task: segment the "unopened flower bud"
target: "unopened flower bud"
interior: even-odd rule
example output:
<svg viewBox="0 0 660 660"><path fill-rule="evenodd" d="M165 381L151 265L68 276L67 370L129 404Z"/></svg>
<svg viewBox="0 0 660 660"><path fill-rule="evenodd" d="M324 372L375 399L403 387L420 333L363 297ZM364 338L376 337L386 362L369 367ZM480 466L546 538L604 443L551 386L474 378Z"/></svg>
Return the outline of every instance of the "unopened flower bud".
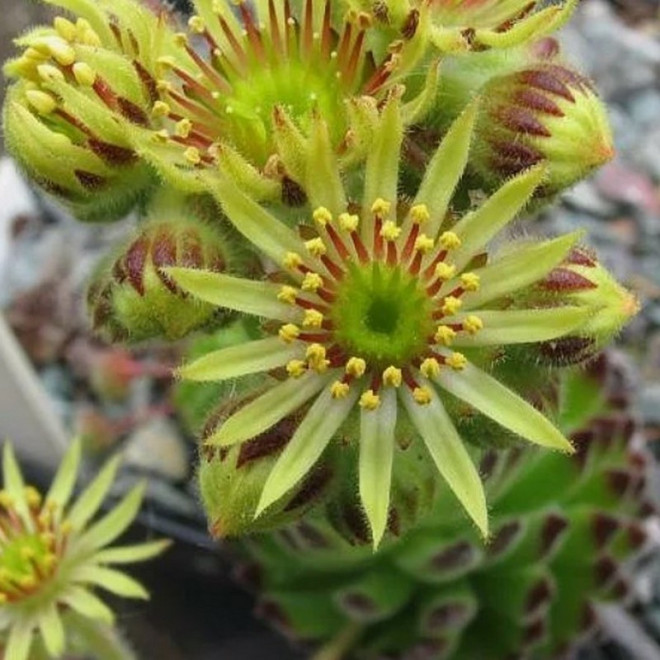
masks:
<svg viewBox="0 0 660 660"><path fill-rule="evenodd" d="M534 198L543 200L553 196L587 176L591 171L610 160L614 154L611 130L604 108L591 83L586 77L567 67L553 63L544 62L531 65L519 71L492 78L481 90L482 101L475 136L473 167L489 186L496 187L504 181L537 164L544 163L547 167L547 178L537 191Z"/></svg>
<svg viewBox="0 0 660 660"><path fill-rule="evenodd" d="M227 315L218 312L214 306L184 293L165 272L168 267L178 266L223 273L232 259L230 243L218 230L193 215L173 213L167 217L151 217L134 237L115 255L102 263L88 290L88 307L94 329L111 341L137 342L152 338L162 337L172 341L213 322L221 322Z"/></svg>

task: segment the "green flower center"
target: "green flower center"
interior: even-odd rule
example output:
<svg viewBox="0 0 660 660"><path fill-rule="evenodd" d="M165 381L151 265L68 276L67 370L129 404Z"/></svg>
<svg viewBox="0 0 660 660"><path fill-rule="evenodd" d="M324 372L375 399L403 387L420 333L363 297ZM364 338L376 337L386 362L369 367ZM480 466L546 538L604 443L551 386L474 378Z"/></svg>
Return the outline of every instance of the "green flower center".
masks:
<svg viewBox="0 0 660 660"><path fill-rule="evenodd" d="M391 266L377 262L359 266L353 264L340 284L330 314L333 323L335 339L348 355L358 355L376 367L403 366L416 357L422 355L428 346L428 338L434 331L431 304L424 290L420 287L418 278L414 277L397 265Z"/></svg>

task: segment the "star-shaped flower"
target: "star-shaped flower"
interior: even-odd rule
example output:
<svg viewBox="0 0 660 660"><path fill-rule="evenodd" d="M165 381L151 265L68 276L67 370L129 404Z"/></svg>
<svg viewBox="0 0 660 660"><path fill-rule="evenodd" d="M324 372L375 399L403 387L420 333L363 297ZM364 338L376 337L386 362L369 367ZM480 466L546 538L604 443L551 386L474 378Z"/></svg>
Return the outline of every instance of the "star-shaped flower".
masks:
<svg viewBox="0 0 660 660"><path fill-rule="evenodd" d="M317 185L309 189L315 235L301 238L265 208L250 200L233 184L213 188L226 215L240 231L283 269L280 283L255 281L190 269L167 270L181 287L207 302L280 322L271 337L214 352L180 369L181 377L200 381L232 378L282 368L286 376L231 416L207 442L224 447L249 440L300 408L310 406L265 483L257 515L288 491L309 471L344 423L359 414L349 440L360 441L360 494L377 546L387 523L391 472L398 419L405 414L423 439L436 466L481 531L487 535L487 509L480 477L445 407L446 396L455 396L529 442L569 452L572 446L543 414L487 373L491 352L483 347L545 341L562 336L584 323L591 310L580 306L506 310L495 301L539 281L564 258L576 240L576 235L510 248L506 255L490 263L484 255L485 246L525 205L545 173L535 168L509 181L479 208L454 222L449 220L448 207L467 160L475 113L474 104L456 121L435 154L413 201L396 200L403 131L398 100L392 99L382 111L382 121L366 166L361 204L349 203L331 149L319 149L309 166Z"/></svg>

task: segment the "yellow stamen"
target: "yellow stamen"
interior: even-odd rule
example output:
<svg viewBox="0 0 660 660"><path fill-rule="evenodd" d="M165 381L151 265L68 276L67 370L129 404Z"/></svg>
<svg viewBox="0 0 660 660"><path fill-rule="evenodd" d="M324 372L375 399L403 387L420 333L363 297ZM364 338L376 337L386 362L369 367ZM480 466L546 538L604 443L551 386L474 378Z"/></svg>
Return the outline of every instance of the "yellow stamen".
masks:
<svg viewBox="0 0 660 660"><path fill-rule="evenodd" d="M465 331L474 336L478 332L483 329L484 325L482 319L477 316L471 315L464 320L462 324Z"/></svg>
<svg viewBox="0 0 660 660"><path fill-rule="evenodd" d="M203 19L199 16L195 15L190 18L188 22L188 25L191 31L200 34L204 33L205 29L205 25Z"/></svg>
<svg viewBox="0 0 660 660"><path fill-rule="evenodd" d="M21 589L28 591L33 590L37 586L37 582L36 578L32 575L26 576L19 579L18 583Z"/></svg>
<svg viewBox="0 0 660 660"><path fill-rule="evenodd" d="M74 65L72 70L75 78L79 85L86 87L90 87L93 86L96 80L96 72L86 62L76 62Z"/></svg>
<svg viewBox="0 0 660 660"><path fill-rule="evenodd" d="M6 604L8 600L8 598L6 594L2 592L0 592L0 604Z"/></svg>
<svg viewBox="0 0 660 660"><path fill-rule="evenodd" d="M461 242L459 237L454 232L448 231L440 235L439 242L443 248L447 250L457 249L461 246Z"/></svg>
<svg viewBox="0 0 660 660"><path fill-rule="evenodd" d="M75 51L67 41L59 37L54 36L52 37L47 37L45 41L45 45L52 57L62 66L71 66L75 61L76 55Z"/></svg>
<svg viewBox="0 0 660 660"><path fill-rule="evenodd" d="M385 217L390 214L391 207L391 203L379 197L373 204L371 208L372 213L381 217Z"/></svg>
<svg viewBox="0 0 660 660"><path fill-rule="evenodd" d="M384 224L379 234L387 241L392 241L396 240L399 236L401 232L401 228L396 225L393 221L388 221L384 223Z"/></svg>
<svg viewBox="0 0 660 660"><path fill-rule="evenodd" d="M292 324L286 324L280 328L278 334L281 339L286 343L292 343L296 339L297 339L300 333L300 329L296 325Z"/></svg>
<svg viewBox="0 0 660 660"><path fill-rule="evenodd" d="M307 369L307 365L304 361L300 360L290 360L286 366L286 369L289 376L293 378L298 378L304 375Z"/></svg>
<svg viewBox="0 0 660 660"><path fill-rule="evenodd" d="M480 278L477 274L473 273L463 273L460 278L464 289L471 292L475 292L479 290L480 286Z"/></svg>
<svg viewBox="0 0 660 660"><path fill-rule="evenodd" d="M30 508L35 509L40 507L42 500L42 496L35 488L31 486L27 486L24 491L26 500Z"/></svg>
<svg viewBox="0 0 660 660"><path fill-rule="evenodd" d="M198 165L201 161L201 157L200 153L198 149L194 147L190 147L185 150L184 155L185 159L192 165Z"/></svg>
<svg viewBox="0 0 660 660"><path fill-rule="evenodd" d="M363 376L366 370L367 365L365 361L361 358L355 357L351 357L347 362L345 368L346 374L350 376L355 378L359 378Z"/></svg>
<svg viewBox="0 0 660 660"><path fill-rule="evenodd" d="M443 305L441 309L443 315L448 316L456 314L460 310L462 306L462 302L460 299L453 296L447 296L444 300Z"/></svg>
<svg viewBox="0 0 660 660"><path fill-rule="evenodd" d="M6 491L2 490L0 493L0 506L7 509L11 507L13 503L13 499Z"/></svg>
<svg viewBox="0 0 660 660"><path fill-rule="evenodd" d="M55 111L57 107L57 102L52 96L45 92L38 90L28 90L26 93L26 97L29 104L41 115L48 115Z"/></svg>
<svg viewBox="0 0 660 660"><path fill-rule="evenodd" d="M303 260L300 255L294 252L288 252L285 256L283 262L283 266L290 270L294 270L298 268L303 264Z"/></svg>
<svg viewBox="0 0 660 660"><path fill-rule="evenodd" d="M169 80L159 79L156 84L158 91L162 93L169 93L174 91L174 86Z"/></svg>
<svg viewBox="0 0 660 660"><path fill-rule="evenodd" d="M437 377L440 373L440 364L437 359L433 358L426 358L422 363L420 367L420 371L425 377L430 379Z"/></svg>
<svg viewBox="0 0 660 660"><path fill-rule="evenodd" d="M420 405L429 405L432 399L432 394L429 388L425 387L416 387L413 391L413 397L416 403Z"/></svg>
<svg viewBox="0 0 660 660"><path fill-rule="evenodd" d="M323 286L323 278L318 274L313 272L309 272L305 274L301 287L305 291L316 291Z"/></svg>
<svg viewBox="0 0 660 660"><path fill-rule="evenodd" d="M324 319L324 315L316 309L307 309L304 314L304 318L302 322L303 327L310 328L319 328L322 326Z"/></svg>
<svg viewBox="0 0 660 660"><path fill-rule="evenodd" d="M192 122L188 118L184 118L177 123L175 127L175 132L178 137L184 138L188 138L192 130L193 126Z"/></svg>
<svg viewBox="0 0 660 660"><path fill-rule="evenodd" d="M177 46L182 47L186 47L188 43L188 35L182 32L179 32L174 35L174 41Z"/></svg>
<svg viewBox="0 0 660 660"><path fill-rule="evenodd" d="M156 132L154 135L156 141L165 142L166 142L170 139L170 135L166 129L162 129L162 130Z"/></svg>
<svg viewBox="0 0 660 660"><path fill-rule="evenodd" d="M427 253L433 249L434 245L433 239L429 237L424 234L422 234L416 239L414 248L415 250L423 253Z"/></svg>
<svg viewBox="0 0 660 660"><path fill-rule="evenodd" d="M435 342L444 346L450 346L455 338L457 333L450 327L446 325L439 325L434 337Z"/></svg>
<svg viewBox="0 0 660 660"><path fill-rule="evenodd" d="M425 204L414 205L410 210L410 216L412 220L415 224L421 225L427 222L430 218L430 214L428 208Z"/></svg>
<svg viewBox="0 0 660 660"><path fill-rule="evenodd" d="M318 238L312 239L305 242L305 247L309 253L316 257L319 257L325 255L327 251L327 248L323 240L324 239Z"/></svg>
<svg viewBox="0 0 660 660"><path fill-rule="evenodd" d="M61 524L60 528L61 534L66 536L66 535L70 534L73 529L73 525L69 521L65 521Z"/></svg>
<svg viewBox="0 0 660 660"><path fill-rule="evenodd" d="M61 70L54 66L50 64L42 64L37 67L37 71L41 79L47 82L53 82L51 81L61 82L65 80L65 77Z"/></svg>
<svg viewBox="0 0 660 660"><path fill-rule="evenodd" d="M332 398L337 399L342 399L349 395L350 388L349 384L339 381L335 381L331 387L331 394Z"/></svg>
<svg viewBox="0 0 660 660"><path fill-rule="evenodd" d="M332 214L327 208L323 207L318 207L313 213L313 218L315 222L322 226L325 226L332 221Z"/></svg>
<svg viewBox="0 0 660 660"><path fill-rule="evenodd" d="M70 42L76 40L76 26L72 22L68 20L63 17L55 17L53 24L55 29L60 37Z"/></svg>
<svg viewBox="0 0 660 660"><path fill-rule="evenodd" d="M384 385L397 388L401 386L402 382L402 370L393 366L390 366L384 370L382 376Z"/></svg>
<svg viewBox="0 0 660 660"><path fill-rule="evenodd" d="M446 364L454 370L459 371L463 370L467 366L468 362L466 357L462 353L454 352L446 359Z"/></svg>
<svg viewBox="0 0 660 660"><path fill-rule="evenodd" d="M152 109L152 116L157 117L167 117L171 113L171 109L170 105L165 102L161 101L156 101Z"/></svg>
<svg viewBox="0 0 660 660"><path fill-rule="evenodd" d="M176 66L176 60L171 56L162 56L157 58L157 64L163 68L169 70Z"/></svg>
<svg viewBox="0 0 660 660"><path fill-rule="evenodd" d="M443 281L447 281L451 279L455 276L456 272L456 266L441 262L436 265L435 272L435 276L439 279Z"/></svg>
<svg viewBox="0 0 660 660"><path fill-rule="evenodd" d="M277 296L277 300L290 304L295 304L298 292L298 291L295 287L284 285L280 290Z"/></svg>
<svg viewBox="0 0 660 660"><path fill-rule="evenodd" d="M329 365L329 360L326 359L326 350L324 346L317 343L309 345L306 352L306 359L307 357L309 367L318 373L324 373Z"/></svg>
<svg viewBox="0 0 660 660"><path fill-rule="evenodd" d="M349 232L355 231L357 229L359 222L359 218L357 215L345 213L339 214L338 220L340 228L344 231Z"/></svg>
<svg viewBox="0 0 660 660"><path fill-rule="evenodd" d="M360 407L364 409L369 411L373 411L377 409L380 405L380 397L376 394L370 389L364 392L361 396L359 402Z"/></svg>

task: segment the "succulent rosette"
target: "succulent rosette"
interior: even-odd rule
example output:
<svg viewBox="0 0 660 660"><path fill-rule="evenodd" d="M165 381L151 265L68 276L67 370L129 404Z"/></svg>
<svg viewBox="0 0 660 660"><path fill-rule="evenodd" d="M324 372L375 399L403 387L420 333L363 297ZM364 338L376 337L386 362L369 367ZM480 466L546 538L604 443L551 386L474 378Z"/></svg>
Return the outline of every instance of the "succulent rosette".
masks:
<svg viewBox="0 0 660 660"><path fill-rule="evenodd" d="M113 612L95 593L98 588L120 597L146 599L149 594L137 581L112 566L147 560L160 554L167 546L166 541L156 541L127 546L109 547L127 528L137 515L145 487L137 485L113 508L98 520L93 521L115 478L119 464L116 458L108 462L75 502L71 501L81 455L81 443L73 440L45 497L32 487L26 486L10 444L5 442L3 458L3 489L0 493L0 634L5 638L4 657L13 660L26 660L33 657L31 650L42 644L49 657L60 658L67 648L68 635L91 639L95 625L111 626L114 620ZM105 646L99 641L100 647L86 650L98 651Z"/></svg>
<svg viewBox="0 0 660 660"><path fill-rule="evenodd" d="M474 104L457 120L439 147L416 194L409 200L397 199L400 152L404 132L397 98L391 98L383 111L374 148L366 162L361 203L349 203L332 149L316 150L308 190L313 224L304 226L298 234L227 181L214 189L226 215L241 233L280 267L279 282L248 280L191 269L172 268L167 271L177 284L202 300L279 323L274 336L215 352L179 369L181 377L199 380L221 380L282 368L285 378L225 420L206 445L228 446L247 441L301 408L307 411L267 478L256 512L257 516L292 488L310 470L343 424L355 424L349 441L360 441L360 492L376 546L387 522L392 461L399 420L405 418L422 438L435 465L482 532L487 535L487 510L481 480L443 402L454 396L529 442L570 452L571 444L542 413L488 374L494 346L547 341L569 333L585 323L594 310L592 306L578 304L552 308L502 309L497 301L541 279L565 258L577 238L573 235L510 249L502 259L490 261L485 245L522 210L545 174L537 167L509 181L480 207L459 219L449 213L451 197L467 160L476 109Z"/></svg>

